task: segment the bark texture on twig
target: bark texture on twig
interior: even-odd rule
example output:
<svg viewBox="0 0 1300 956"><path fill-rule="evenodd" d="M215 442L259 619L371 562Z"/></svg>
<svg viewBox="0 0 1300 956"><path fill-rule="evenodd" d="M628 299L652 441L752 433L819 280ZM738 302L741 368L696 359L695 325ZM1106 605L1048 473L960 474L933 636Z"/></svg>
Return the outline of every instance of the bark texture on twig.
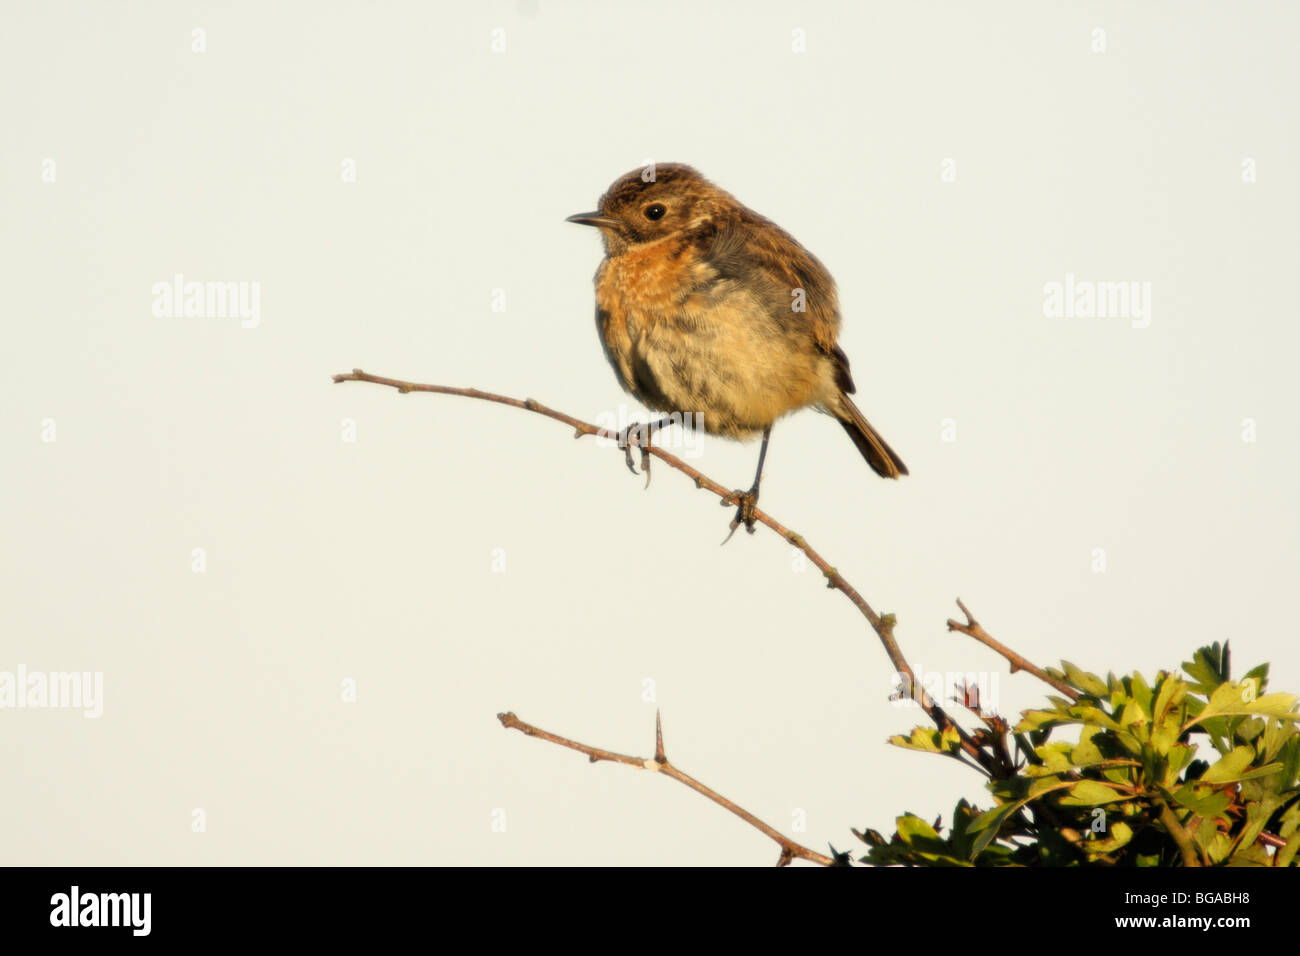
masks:
<svg viewBox="0 0 1300 956"><path fill-rule="evenodd" d="M852 585L798 533L788 528L760 509L754 509L755 519L801 550L826 578L828 587L842 592L864 617L877 636L895 670L913 690L913 697L938 728L954 727L961 739L961 750L991 773L998 769L991 759L920 685L893 635L895 620L893 614L879 615ZM425 392L459 396L501 404L542 415L574 428L575 437L594 436L618 441L620 435L550 408L532 399L518 399L476 389L424 384L372 375L355 368L351 373L335 374L333 382L359 381L389 386L402 393ZM642 450L692 479L697 487L709 491L725 501L735 493L657 445Z"/></svg>
<svg viewBox="0 0 1300 956"><path fill-rule="evenodd" d="M958 631L971 637L990 648L1002 656L1009 662L1011 673L1022 670L1034 675L1073 701L1077 701L1080 694L1067 684L1053 677L1044 670L996 640L984 630L963 602L959 598L956 603L968 620L963 624L951 619L946 622L949 631Z"/></svg>
<svg viewBox="0 0 1300 956"><path fill-rule="evenodd" d="M522 733L586 754L591 762L610 761L663 774L687 786L726 809L777 843L782 848L776 866L786 866L797 858L828 866L835 862L831 857L818 853L791 840L746 810L671 764L665 754L660 716L656 713L656 753L654 758L634 757L597 748L545 731L521 720L512 711L496 715L504 728L518 730Z"/></svg>
<svg viewBox="0 0 1300 956"><path fill-rule="evenodd" d="M989 734L974 736L955 722L937 701L925 692L894 637L895 616L877 613L854 586L800 535L756 507L753 517L802 552L824 575L828 588L840 591L866 619L908 692L940 731L952 728L959 741L958 750L947 754L970 767L972 762L991 778L1005 777L1017 772L1010 754L985 744ZM512 712L497 715L504 726L585 754L593 761L611 761L666 774L729 810L782 846L778 866L799 858L826 865L842 862L794 843L744 809L671 765L664 753L661 726L656 722L656 757L645 759L602 750L542 730L518 719ZM334 382L360 381L391 387L401 393L422 392L458 396L505 405L552 419L573 428L575 437L593 436L611 439L620 444L630 467L631 451L627 435L604 429L529 399L518 399L477 389L417 383L372 375L356 369L333 377ZM640 446L642 467L648 476L651 456L691 478L697 487L716 495L723 503L734 502L735 493L667 451L650 443L653 426L647 429L646 444ZM966 624L948 620L949 629L963 632L1003 655L1017 669L1027 670L1075 700L1077 693L988 635L959 600L958 604L968 619Z"/></svg>

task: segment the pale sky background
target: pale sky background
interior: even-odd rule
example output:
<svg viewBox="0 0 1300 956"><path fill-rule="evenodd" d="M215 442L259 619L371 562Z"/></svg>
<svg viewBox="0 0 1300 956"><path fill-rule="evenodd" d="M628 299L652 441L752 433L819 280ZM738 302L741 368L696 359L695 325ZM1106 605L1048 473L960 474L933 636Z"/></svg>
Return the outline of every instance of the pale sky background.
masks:
<svg viewBox="0 0 1300 956"><path fill-rule="evenodd" d="M1272 660L1274 689L1299 691L1293 601L1300 564L1297 422L1300 14L1293 3L609 3L8 3L0 32L0 230L7 348L0 388L1 670L103 671L103 717L55 710L1 710L6 862L18 864L773 864L778 849L740 821L670 780L584 758L498 727L498 710L604 748L650 755L657 705L674 763L810 847L860 850L849 827L889 829L902 811L948 817L959 796L989 804L974 772L884 744L919 718L889 702L890 664L856 611L767 531L719 546L731 513L663 465L646 492L614 453L536 416L488 404L329 381L348 369L527 396L589 420L629 403L601 354L592 319L598 236L563 221L644 160L687 161L803 241L836 275L860 405L912 469L900 483L877 480L834 421L807 411L776 426L761 505L807 537L879 610L896 612L900 643L918 671L996 671L1003 714L1039 703L1046 689L943 625L962 596L994 635L1045 666L1065 657L1093 671L1175 668L1200 644L1230 638L1238 668ZM174 277L261 284L261 320L156 317L151 288ZM1151 320L1045 317L1044 285L1066 278L1150 282ZM758 448L706 438L696 465L727 486L748 487Z"/></svg>

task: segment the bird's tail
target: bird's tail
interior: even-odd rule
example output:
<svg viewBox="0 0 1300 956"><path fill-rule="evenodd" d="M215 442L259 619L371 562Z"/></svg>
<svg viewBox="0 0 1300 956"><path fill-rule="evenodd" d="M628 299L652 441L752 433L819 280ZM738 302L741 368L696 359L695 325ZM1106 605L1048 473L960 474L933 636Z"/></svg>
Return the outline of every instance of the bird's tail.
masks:
<svg viewBox="0 0 1300 956"><path fill-rule="evenodd" d="M894 479L909 474L907 467L863 415L847 394L841 393L840 397L841 423L872 469L881 477Z"/></svg>

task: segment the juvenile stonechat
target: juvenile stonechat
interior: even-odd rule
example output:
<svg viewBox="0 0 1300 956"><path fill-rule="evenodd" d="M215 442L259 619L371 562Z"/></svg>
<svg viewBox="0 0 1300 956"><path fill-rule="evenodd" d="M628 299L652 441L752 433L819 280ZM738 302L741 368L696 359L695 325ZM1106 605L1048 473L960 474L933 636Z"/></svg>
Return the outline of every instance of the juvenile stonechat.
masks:
<svg viewBox="0 0 1300 956"><path fill-rule="evenodd" d="M648 408L667 413L691 413L705 432L740 440L763 436L753 488L731 498L739 506L732 530L743 522L752 533L762 469L774 421L809 405L837 418L873 470L886 479L908 474L906 466L848 397L855 391L846 355L836 343L841 318L834 281L825 267L789 234L683 164L659 164L621 176L605 192L596 211L569 216L568 221L598 227L607 253L595 275L597 327L605 353L623 387ZM653 430L665 421L640 430L637 441L648 443Z"/></svg>

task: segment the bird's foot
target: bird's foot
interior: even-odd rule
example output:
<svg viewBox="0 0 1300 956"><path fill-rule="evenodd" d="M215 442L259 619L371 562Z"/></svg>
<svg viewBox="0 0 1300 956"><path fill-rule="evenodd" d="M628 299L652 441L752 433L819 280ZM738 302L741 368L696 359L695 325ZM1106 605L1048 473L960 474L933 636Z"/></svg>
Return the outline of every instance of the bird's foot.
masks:
<svg viewBox="0 0 1300 956"><path fill-rule="evenodd" d="M641 469L646 479L645 487L649 487L650 477L650 451L653 433L659 423L638 423L634 422L618 433L618 447L625 451L625 462L630 472L636 476L637 470L633 460L632 450L634 446L639 449Z"/></svg>
<svg viewBox="0 0 1300 956"><path fill-rule="evenodd" d="M743 524L749 534L754 534L756 519L756 507L759 495L759 489L757 484L748 491L735 491L723 498L720 502L722 506L737 505L737 511L729 527L729 533L722 543L726 544L740 525Z"/></svg>

